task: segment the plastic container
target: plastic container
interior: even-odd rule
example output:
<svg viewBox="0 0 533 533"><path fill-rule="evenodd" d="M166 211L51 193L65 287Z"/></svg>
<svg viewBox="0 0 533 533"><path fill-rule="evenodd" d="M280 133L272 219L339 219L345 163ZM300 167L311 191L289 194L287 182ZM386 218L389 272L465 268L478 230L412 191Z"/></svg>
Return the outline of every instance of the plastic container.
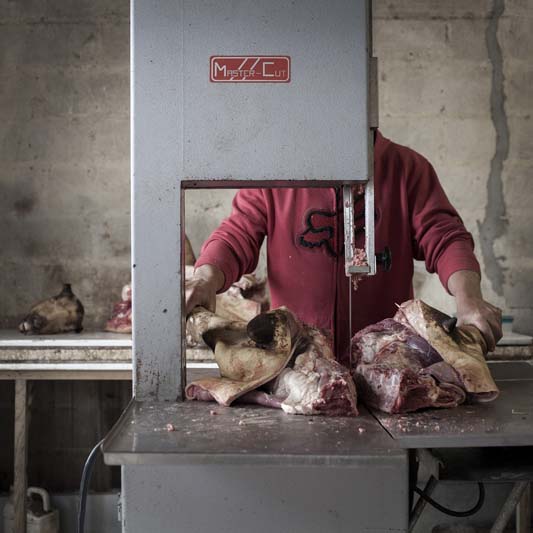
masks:
<svg viewBox="0 0 533 533"><path fill-rule="evenodd" d="M59 533L59 512L55 509L51 509L49 495L47 491L41 488L33 487L28 487L27 492L28 499L27 506L27 518L26 533ZM14 511L13 494L11 491L8 501L4 506L3 517L4 533L14 533ZM40 500L36 500L32 498L33 494L39 496Z"/></svg>

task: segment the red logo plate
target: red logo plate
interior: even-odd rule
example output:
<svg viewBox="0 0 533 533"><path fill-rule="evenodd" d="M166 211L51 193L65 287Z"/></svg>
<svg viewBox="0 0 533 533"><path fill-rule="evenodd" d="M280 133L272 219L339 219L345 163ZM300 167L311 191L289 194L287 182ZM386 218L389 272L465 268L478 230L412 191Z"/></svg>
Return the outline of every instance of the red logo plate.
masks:
<svg viewBox="0 0 533 533"><path fill-rule="evenodd" d="M210 62L210 82L249 83L286 83L290 81L290 56L212 56Z"/></svg>

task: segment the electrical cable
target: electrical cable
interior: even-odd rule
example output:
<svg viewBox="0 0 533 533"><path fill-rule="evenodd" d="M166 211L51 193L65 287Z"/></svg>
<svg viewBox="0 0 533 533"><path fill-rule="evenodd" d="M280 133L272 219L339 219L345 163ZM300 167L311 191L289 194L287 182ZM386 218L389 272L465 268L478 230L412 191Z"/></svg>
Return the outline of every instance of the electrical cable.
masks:
<svg viewBox="0 0 533 533"><path fill-rule="evenodd" d="M485 488L483 483L478 482L479 494L477 503L470 509L465 511L455 511L447 508L443 506L434 500L423 490L415 486L414 491L423 499L429 504L441 512L451 516L461 518L470 516L476 513L480 510L484 503L485 497Z"/></svg>
<svg viewBox="0 0 533 533"><path fill-rule="evenodd" d="M105 439L102 439L91 451L84 465L80 486L80 500L78 512L78 520L77 533L84 533L84 527L87 495L94 464L97 457L97 454Z"/></svg>

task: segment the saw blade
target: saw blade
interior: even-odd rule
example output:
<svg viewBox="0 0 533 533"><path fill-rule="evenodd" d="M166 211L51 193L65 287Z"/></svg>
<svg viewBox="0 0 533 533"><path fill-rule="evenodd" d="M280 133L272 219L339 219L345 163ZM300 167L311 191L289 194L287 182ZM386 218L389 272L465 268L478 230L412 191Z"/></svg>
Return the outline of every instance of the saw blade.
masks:
<svg viewBox="0 0 533 533"><path fill-rule="evenodd" d="M353 337L352 324L352 294L353 292L351 275L348 278L348 282L349 302L348 300L349 308L349 325L348 329L349 335L349 365L350 372L352 369L352 341Z"/></svg>

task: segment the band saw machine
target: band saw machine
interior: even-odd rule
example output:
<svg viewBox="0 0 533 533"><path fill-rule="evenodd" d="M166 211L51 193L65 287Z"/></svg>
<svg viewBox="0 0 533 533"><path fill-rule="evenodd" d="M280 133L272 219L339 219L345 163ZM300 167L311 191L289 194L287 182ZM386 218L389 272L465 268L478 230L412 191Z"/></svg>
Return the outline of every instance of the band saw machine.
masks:
<svg viewBox="0 0 533 533"><path fill-rule="evenodd" d="M346 275L374 275L378 264L390 266L390 253L374 248L373 128L377 127L376 61L372 57L370 4L363 0L217 0L133 0L131 26L133 369L134 398L102 445L106 464L122 465L122 527L124 532L169 531L282 531L301 532L408 531L411 507L409 487L413 485L413 451L417 449L533 445L533 378L506 382L501 398L494 404L398 418L374 415L362 407L360 416L352 419L287 416L283 412L254 406L217 409L219 415L211 417L209 404L183 401L186 376L183 290L184 190L195 188L281 187L343 187L344 206ZM365 251L354 249L353 193L363 186L365 194ZM520 420L510 412L518 405L524 414ZM170 423L177 431L163 430Z"/></svg>

